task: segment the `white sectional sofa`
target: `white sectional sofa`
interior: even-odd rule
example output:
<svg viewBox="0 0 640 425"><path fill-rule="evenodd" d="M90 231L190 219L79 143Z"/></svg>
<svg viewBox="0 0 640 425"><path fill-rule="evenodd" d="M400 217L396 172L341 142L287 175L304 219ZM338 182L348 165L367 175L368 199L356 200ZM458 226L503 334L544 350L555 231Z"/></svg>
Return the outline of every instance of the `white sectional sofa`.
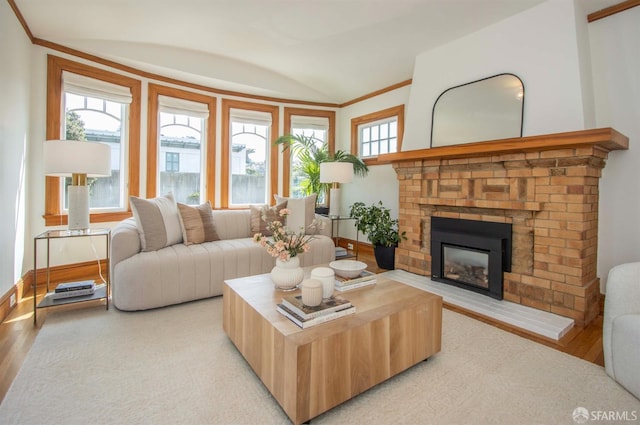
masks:
<svg viewBox="0 0 640 425"><path fill-rule="evenodd" d="M276 260L268 254L265 249L253 241L250 210L213 210L213 220L220 240L188 245L176 243L154 251L146 252L142 250L142 245L135 218L130 218L121 222L112 230L110 268L110 273L113 305L118 309L129 311L150 309L215 296L222 294L223 280L270 272ZM315 216L325 224L310 243L310 251L300 255L301 267L326 263L335 260L335 247L331 236L331 221L324 217Z"/></svg>

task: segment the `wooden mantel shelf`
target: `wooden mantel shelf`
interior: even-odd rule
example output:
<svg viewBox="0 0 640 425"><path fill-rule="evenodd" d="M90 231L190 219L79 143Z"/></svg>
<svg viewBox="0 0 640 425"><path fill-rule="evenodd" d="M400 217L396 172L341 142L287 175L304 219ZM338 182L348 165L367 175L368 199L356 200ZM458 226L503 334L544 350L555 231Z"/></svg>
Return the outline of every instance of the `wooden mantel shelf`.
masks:
<svg viewBox="0 0 640 425"><path fill-rule="evenodd" d="M627 150L629 141L628 137L611 128L602 128L587 130L516 138L504 139L416 150L380 155L377 161L392 162L432 159L451 159L503 154L522 153L584 147L598 147L608 152L614 150Z"/></svg>

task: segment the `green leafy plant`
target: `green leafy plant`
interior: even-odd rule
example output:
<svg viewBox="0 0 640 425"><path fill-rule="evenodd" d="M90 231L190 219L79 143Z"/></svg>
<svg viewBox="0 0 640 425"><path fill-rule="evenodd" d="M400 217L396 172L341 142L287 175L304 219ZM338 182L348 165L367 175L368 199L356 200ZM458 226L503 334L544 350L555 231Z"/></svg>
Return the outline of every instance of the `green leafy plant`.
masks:
<svg viewBox="0 0 640 425"><path fill-rule="evenodd" d="M390 209L384 207L381 201L368 206L361 202L354 203L350 208L350 217L355 219L357 229L363 233L374 246L382 246L389 247L396 246L402 239L406 239L405 232L399 233L398 227L399 223L398 219L391 219L390 213Z"/></svg>
<svg viewBox="0 0 640 425"><path fill-rule="evenodd" d="M283 151L290 149L292 154L296 156L298 160L294 166L294 170L298 171L306 177L301 182L301 187L304 195L307 196L317 192L318 200L324 198L320 195L326 194L331 184L320 182L320 164L323 162L348 162L354 165L354 174L363 177L368 174L368 167L358 156L339 150L332 155L329 151L328 143L313 137L301 135L284 135L277 139L274 144L283 146Z"/></svg>

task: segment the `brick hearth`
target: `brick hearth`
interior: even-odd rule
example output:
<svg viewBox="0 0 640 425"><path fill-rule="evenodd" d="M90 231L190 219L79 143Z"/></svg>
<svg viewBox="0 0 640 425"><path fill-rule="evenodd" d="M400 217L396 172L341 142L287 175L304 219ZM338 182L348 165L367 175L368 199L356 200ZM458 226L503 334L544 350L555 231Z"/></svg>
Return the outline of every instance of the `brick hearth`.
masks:
<svg viewBox="0 0 640 425"><path fill-rule="evenodd" d="M402 242L396 252L396 268L427 276L431 274L430 228L432 216L510 223L513 229L512 272L504 274L504 299L574 319L579 327L586 325L598 315L600 294L597 274L598 184L609 150L628 149L628 139L614 129L601 129L468 144L385 155L382 159L393 162L399 182L399 215L401 231L406 231L408 240Z"/></svg>

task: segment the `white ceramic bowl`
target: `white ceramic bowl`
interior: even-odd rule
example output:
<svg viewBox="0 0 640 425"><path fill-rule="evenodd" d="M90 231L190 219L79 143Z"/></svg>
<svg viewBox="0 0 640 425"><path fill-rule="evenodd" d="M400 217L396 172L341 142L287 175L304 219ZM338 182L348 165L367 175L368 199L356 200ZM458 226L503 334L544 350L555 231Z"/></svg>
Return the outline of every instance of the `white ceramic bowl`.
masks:
<svg viewBox="0 0 640 425"><path fill-rule="evenodd" d="M339 260L328 263L329 265L334 271L337 275L348 278L354 278L360 275L361 272L367 268L367 264L363 262L355 260Z"/></svg>

